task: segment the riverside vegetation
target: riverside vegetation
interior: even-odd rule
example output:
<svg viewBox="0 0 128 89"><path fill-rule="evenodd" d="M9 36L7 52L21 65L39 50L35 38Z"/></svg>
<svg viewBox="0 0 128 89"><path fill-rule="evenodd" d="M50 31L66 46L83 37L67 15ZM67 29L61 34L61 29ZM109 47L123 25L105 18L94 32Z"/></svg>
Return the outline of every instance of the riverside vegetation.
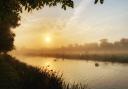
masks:
<svg viewBox="0 0 128 89"><path fill-rule="evenodd" d="M11 57L13 56L1 54L0 57L0 89L88 89L88 86L87 85L75 84L72 85L65 83L61 75L59 75L53 71L52 70L48 70L45 68L41 69L41 68L34 67L18 61L18 60L15 59L17 58Z"/></svg>

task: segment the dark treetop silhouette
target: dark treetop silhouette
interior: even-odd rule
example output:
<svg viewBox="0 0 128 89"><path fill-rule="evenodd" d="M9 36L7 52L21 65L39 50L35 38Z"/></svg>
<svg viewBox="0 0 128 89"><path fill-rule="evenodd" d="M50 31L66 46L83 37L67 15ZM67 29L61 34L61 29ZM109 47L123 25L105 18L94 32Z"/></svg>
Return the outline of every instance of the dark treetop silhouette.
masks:
<svg viewBox="0 0 128 89"><path fill-rule="evenodd" d="M100 1L101 4L103 4L104 0L94 0L96 1L93 3L97 4L98 2L99 1Z"/></svg>
<svg viewBox="0 0 128 89"><path fill-rule="evenodd" d="M3 52L3 53L7 53L7 52L12 50L13 48L14 50L14 44L13 46L14 38L15 34L11 31L11 28L14 28L20 25L19 23L21 16L20 18L20 13L22 13L23 9L23 8L29 12L35 9L37 10L43 8L45 6L49 6L49 7L53 6L57 6L58 4L62 6L60 7L65 10L66 10L66 7L72 7L73 9L73 1L71 0L0 0L0 53Z"/></svg>
<svg viewBox="0 0 128 89"><path fill-rule="evenodd" d="M21 16L20 18L20 13L22 13L23 9L29 12L35 9L38 10L44 7L45 6L50 6L48 7L60 5L62 9L66 10L67 7L71 7L72 9L74 7L73 0L0 0L0 54L1 52L6 53L14 49L14 45L13 44L15 35L11 30L11 28L14 28L20 25L20 23L19 23ZM104 0L100 0L101 5L102 4ZM95 5L98 1L99 0L95 0Z"/></svg>

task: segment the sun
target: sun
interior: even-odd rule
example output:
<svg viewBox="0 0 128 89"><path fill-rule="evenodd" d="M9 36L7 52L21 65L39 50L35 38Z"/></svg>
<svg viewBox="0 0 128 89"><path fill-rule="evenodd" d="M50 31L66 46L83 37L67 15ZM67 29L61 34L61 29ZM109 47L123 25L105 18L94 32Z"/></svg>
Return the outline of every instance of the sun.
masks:
<svg viewBox="0 0 128 89"><path fill-rule="evenodd" d="M44 36L44 39L45 43L51 43L52 42L52 38L51 35L48 34Z"/></svg>
<svg viewBox="0 0 128 89"><path fill-rule="evenodd" d="M50 43L51 41L51 37L47 36L46 38L45 36L45 41L46 43Z"/></svg>

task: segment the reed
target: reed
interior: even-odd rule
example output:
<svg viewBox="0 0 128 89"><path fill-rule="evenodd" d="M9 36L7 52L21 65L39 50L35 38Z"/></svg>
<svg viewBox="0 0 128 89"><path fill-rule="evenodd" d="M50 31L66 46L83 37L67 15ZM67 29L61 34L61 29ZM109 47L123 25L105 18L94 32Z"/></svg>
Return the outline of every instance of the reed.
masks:
<svg viewBox="0 0 128 89"><path fill-rule="evenodd" d="M47 70L46 68L42 68L34 67L30 65L28 65L19 61L15 58L10 56L11 55L1 55L0 58L0 64L4 64L0 66L1 67L0 70L1 73L0 73L0 77L2 77L4 80L4 81L0 78L0 89L87 89L87 86L80 84L74 84L72 85L65 83L62 77L62 75L60 75L57 73L51 70ZM6 80L7 76L9 76L8 79L10 80ZM1 75L4 71L6 73L2 75ZM11 71L11 75L10 77L10 73ZM3 86L2 84L3 83Z"/></svg>

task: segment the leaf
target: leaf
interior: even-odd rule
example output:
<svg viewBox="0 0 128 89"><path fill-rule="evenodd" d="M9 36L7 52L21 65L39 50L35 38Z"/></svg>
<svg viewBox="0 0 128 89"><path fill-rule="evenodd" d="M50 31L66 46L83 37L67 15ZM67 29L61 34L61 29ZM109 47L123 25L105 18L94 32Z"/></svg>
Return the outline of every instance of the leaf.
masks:
<svg viewBox="0 0 128 89"><path fill-rule="evenodd" d="M98 0L95 0L94 4L97 4Z"/></svg>
<svg viewBox="0 0 128 89"><path fill-rule="evenodd" d="M104 2L104 0L100 0L100 3L103 4Z"/></svg>

